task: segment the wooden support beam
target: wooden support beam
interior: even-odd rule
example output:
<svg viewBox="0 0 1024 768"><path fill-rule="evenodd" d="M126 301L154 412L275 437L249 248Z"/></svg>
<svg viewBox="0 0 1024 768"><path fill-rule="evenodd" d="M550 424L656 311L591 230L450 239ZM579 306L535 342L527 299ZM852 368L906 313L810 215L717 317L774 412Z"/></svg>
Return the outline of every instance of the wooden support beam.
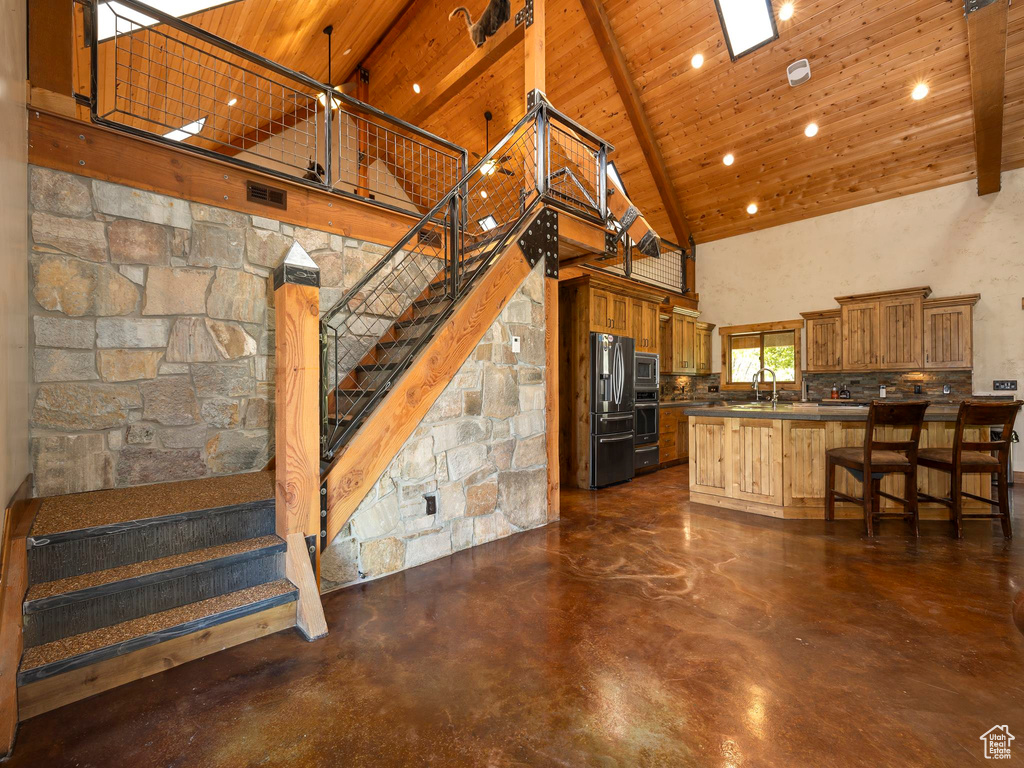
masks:
<svg viewBox="0 0 1024 768"><path fill-rule="evenodd" d="M279 536L286 538L292 534L320 536L319 496L320 483L319 414L319 268L296 242L274 274L276 331L275 445L276 449L276 529Z"/></svg>
<svg viewBox="0 0 1024 768"><path fill-rule="evenodd" d="M71 96L73 92L73 58L76 49L73 24L73 4L71 0L32 0L28 5L28 73L31 86L66 96Z"/></svg>
<svg viewBox="0 0 1024 768"><path fill-rule="evenodd" d="M519 43L524 38L524 25L516 26L511 20L483 45L459 63L424 94L416 109L404 118L413 125L421 125L432 115L453 99Z"/></svg>
<svg viewBox="0 0 1024 768"><path fill-rule="evenodd" d="M524 67L524 83L526 104L532 91L538 91L542 94L546 94L546 15L545 0L528 0L525 8L527 15L525 38Z"/></svg>
<svg viewBox="0 0 1024 768"><path fill-rule="evenodd" d="M691 231L674 188L649 119L641 101L639 92L629 72L627 62L614 34L608 16L600 0L580 0L624 105L627 114L665 207L677 241L682 246L687 247Z"/></svg>
<svg viewBox="0 0 1024 768"><path fill-rule="evenodd" d="M547 518L549 522L560 518L559 398L559 296L558 279L554 277L544 277L545 318L545 367L546 410L547 493L548 511Z"/></svg>
<svg viewBox="0 0 1024 768"><path fill-rule="evenodd" d="M1000 177L1002 158L1004 95L1009 0L994 0L986 5L983 0L966 0L972 101L974 118L974 133L977 173L978 195L984 195L999 191L1001 186Z"/></svg>
<svg viewBox="0 0 1024 768"><path fill-rule="evenodd" d="M357 129L357 194L365 197L369 195L368 181L369 147L369 126L366 121L356 119ZM369 71L360 66L357 70L357 93L356 98L363 103L369 103Z"/></svg>
<svg viewBox="0 0 1024 768"><path fill-rule="evenodd" d="M308 642L327 636L328 631L316 578L307 548L305 537L300 533L291 533L286 538L287 548L285 556L286 576L297 588L299 593L296 605L296 615L295 624Z"/></svg>

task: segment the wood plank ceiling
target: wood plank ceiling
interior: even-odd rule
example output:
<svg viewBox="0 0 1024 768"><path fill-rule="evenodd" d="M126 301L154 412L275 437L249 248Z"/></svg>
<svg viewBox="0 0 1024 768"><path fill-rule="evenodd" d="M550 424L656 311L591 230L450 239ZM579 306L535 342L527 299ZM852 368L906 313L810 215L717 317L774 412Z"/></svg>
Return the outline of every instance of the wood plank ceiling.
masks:
<svg viewBox="0 0 1024 768"><path fill-rule="evenodd" d="M731 63L713 0L602 0L688 221L699 243L974 178L975 164L966 21L961 0L796 0L793 19L779 22L780 39ZM245 0L189 18L192 22L295 69L326 80L325 24L334 23L336 81L362 60L371 73L369 102L402 118L416 113L419 101L473 51L462 22L448 21L452 0L389 0L345 2ZM662 235L672 237L668 217L612 79L579 0L547 0L547 93L553 104L617 146L613 157L632 197ZM523 113L523 50L521 42L454 101L422 121L423 126L478 153L485 151L483 111L494 113L490 139L495 142ZM1024 166L1024 3L1010 7L1006 65L1003 170ZM812 80L794 89L786 83L785 66L801 57L811 60ZM909 92L922 80L931 88L927 98L913 102ZM802 130L812 120L821 127L817 137L806 138ZM487 0L469 0L466 4L476 19ZM694 53L703 53L704 67L694 70L689 62ZM727 152L737 158L730 168L721 162ZM756 216L745 211L752 201L760 207ZM513 0L513 14L523 1Z"/></svg>

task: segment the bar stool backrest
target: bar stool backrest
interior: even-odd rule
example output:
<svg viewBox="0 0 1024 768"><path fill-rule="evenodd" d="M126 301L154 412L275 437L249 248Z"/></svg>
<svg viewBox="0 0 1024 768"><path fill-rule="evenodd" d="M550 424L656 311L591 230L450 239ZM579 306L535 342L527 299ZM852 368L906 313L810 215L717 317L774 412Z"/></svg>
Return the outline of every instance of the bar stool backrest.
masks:
<svg viewBox="0 0 1024 768"><path fill-rule="evenodd" d="M873 400L869 409L865 440L865 474L870 473L870 468L872 451L885 450L905 453L912 466L916 465L924 414L929 404L927 401L912 401L896 403ZM908 440L878 440L875 436L875 430L880 427L909 428L911 433Z"/></svg>
<svg viewBox="0 0 1024 768"><path fill-rule="evenodd" d="M960 465L963 451L977 451L995 453L1001 465L1005 466L1010 448L1012 431L1015 419L1024 401L1002 402L994 402L966 400L960 403L955 430L952 456L954 466ZM994 427L1001 430L1001 439L979 442L965 440L966 430L975 427Z"/></svg>

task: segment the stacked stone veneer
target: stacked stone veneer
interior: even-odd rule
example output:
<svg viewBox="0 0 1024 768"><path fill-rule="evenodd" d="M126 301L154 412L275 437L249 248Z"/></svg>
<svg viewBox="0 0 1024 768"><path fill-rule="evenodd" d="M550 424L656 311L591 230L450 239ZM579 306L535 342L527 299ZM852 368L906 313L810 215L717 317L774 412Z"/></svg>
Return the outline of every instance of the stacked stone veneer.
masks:
<svg viewBox="0 0 1024 768"><path fill-rule="evenodd" d="M103 182L36 167L30 168L30 292L32 379L30 398L30 438L36 494L49 495L262 469L272 452L274 342L271 273L294 242L300 243L321 267L323 309L332 304L386 252L388 247Z"/></svg>
<svg viewBox="0 0 1024 768"><path fill-rule="evenodd" d="M545 330L542 262L535 268L432 407L323 556L320 569L325 589L398 571L547 522L547 490L545 394ZM426 496L436 497L437 514L426 515ZM521 352L512 354L510 337L520 336Z"/></svg>

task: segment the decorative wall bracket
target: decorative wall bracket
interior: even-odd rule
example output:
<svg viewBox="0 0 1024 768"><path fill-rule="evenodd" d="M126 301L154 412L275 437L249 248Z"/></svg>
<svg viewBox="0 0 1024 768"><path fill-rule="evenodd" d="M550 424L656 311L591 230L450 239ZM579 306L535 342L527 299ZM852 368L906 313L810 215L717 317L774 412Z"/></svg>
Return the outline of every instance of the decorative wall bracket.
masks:
<svg viewBox="0 0 1024 768"><path fill-rule="evenodd" d="M558 278L558 212L551 208L544 208L536 216L519 239L518 244L531 267L535 266L541 259L545 259L545 277Z"/></svg>

